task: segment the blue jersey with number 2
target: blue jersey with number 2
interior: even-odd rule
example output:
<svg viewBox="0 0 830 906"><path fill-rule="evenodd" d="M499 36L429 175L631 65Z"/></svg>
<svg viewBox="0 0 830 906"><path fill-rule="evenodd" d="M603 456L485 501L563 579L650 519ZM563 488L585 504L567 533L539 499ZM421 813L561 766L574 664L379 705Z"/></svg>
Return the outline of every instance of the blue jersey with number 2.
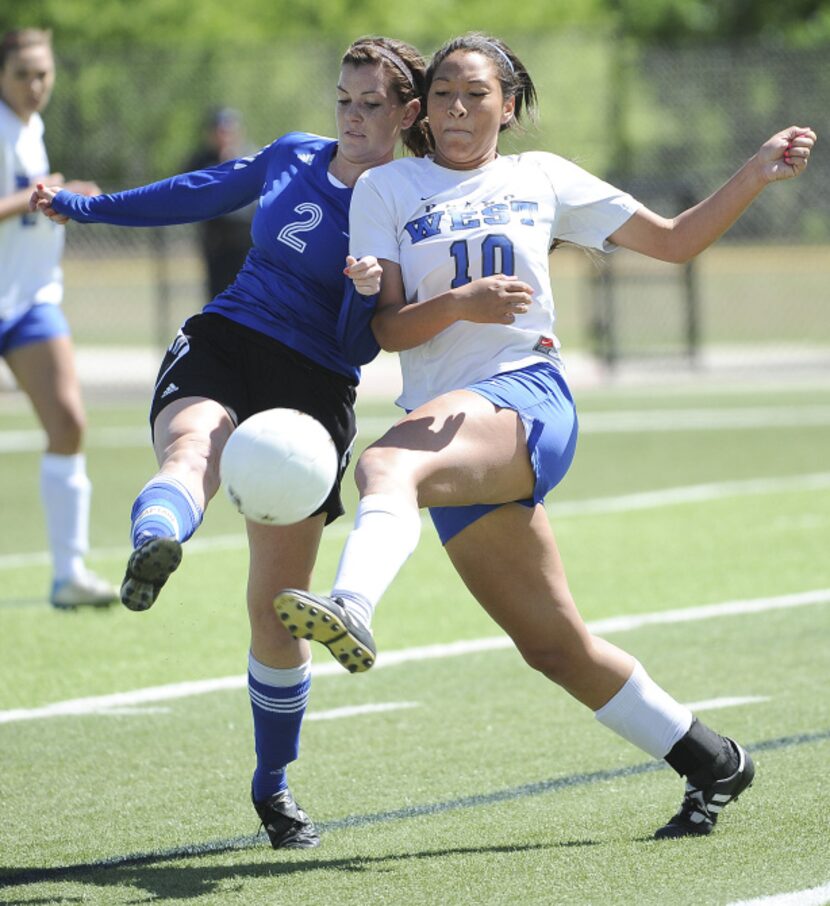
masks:
<svg viewBox="0 0 830 906"><path fill-rule="evenodd" d="M253 246L235 282L205 306L205 311L215 312L279 340L323 366L357 379L360 372L345 360L336 338L336 325L344 290L343 270L348 249L348 213L352 190L332 183L328 175L328 166L337 146L334 140L304 133L288 133L250 157L237 159L203 170L185 173L142 187L118 193L87 197L60 191L52 204L55 210L77 221L148 227L187 223L208 219L259 200L252 226Z"/></svg>

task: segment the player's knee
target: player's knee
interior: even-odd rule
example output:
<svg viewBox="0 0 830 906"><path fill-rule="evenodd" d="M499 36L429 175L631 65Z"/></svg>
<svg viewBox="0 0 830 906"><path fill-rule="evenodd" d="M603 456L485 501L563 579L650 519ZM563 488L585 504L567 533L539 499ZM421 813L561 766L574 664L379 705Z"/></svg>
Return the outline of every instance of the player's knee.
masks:
<svg viewBox="0 0 830 906"><path fill-rule="evenodd" d="M66 408L44 425L48 441L48 448L50 452L66 455L73 455L81 451L86 425L86 420L83 412L70 408Z"/></svg>
<svg viewBox="0 0 830 906"><path fill-rule="evenodd" d="M251 633L251 649L258 652L270 663L281 663L297 659L298 655L308 657L307 649L303 651L303 646L307 646L308 642L295 640L276 615L271 595L253 594L249 588L248 601L248 611Z"/></svg>
<svg viewBox="0 0 830 906"><path fill-rule="evenodd" d="M183 470L195 473L208 479L208 482L215 481L218 485L219 477L219 456L214 454L212 444L209 438L198 435L184 435L173 440L164 448L164 461L169 464L173 464Z"/></svg>
<svg viewBox="0 0 830 906"><path fill-rule="evenodd" d="M360 456L355 467L355 480L361 494L396 491L412 481L412 471L408 468L400 451L393 448L377 446L369 446Z"/></svg>
<svg viewBox="0 0 830 906"><path fill-rule="evenodd" d="M529 643L519 646L520 653L528 665L556 684L568 688L581 668L580 658L577 653L566 648L550 644Z"/></svg>

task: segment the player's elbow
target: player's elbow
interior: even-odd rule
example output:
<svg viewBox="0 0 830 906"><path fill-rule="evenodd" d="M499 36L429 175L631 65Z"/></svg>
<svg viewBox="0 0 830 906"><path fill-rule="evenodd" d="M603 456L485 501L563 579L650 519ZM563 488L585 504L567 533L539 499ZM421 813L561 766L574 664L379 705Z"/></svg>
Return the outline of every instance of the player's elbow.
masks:
<svg viewBox="0 0 830 906"><path fill-rule="evenodd" d="M678 243L667 250L666 257L662 259L670 263L681 265L685 264L694 259L700 250L682 243Z"/></svg>
<svg viewBox="0 0 830 906"><path fill-rule="evenodd" d="M687 225L675 220L670 222L672 227L665 232L662 247L662 260L675 264L686 264L697 256L707 246L689 229Z"/></svg>
<svg viewBox="0 0 830 906"><path fill-rule="evenodd" d="M652 249L649 256L655 259L672 264L686 264L696 256L700 250L679 239L668 238L667 241Z"/></svg>
<svg viewBox="0 0 830 906"><path fill-rule="evenodd" d="M409 347L405 345L401 336L401 332L395 329L394 325L389 323L389 319L381 315L376 315L372 322L372 330L381 349L387 352L399 352Z"/></svg>

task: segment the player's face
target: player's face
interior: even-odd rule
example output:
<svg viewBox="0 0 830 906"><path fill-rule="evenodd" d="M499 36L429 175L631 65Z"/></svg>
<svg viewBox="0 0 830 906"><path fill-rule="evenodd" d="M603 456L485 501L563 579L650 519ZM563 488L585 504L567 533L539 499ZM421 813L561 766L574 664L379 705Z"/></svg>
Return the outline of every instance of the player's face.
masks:
<svg viewBox="0 0 830 906"><path fill-rule="evenodd" d="M385 75L383 66L379 63L360 65L347 64L342 67L337 87L337 107L338 157L354 167L365 169L392 160L396 144L402 128L407 128L417 116L419 101L403 104Z"/></svg>
<svg viewBox="0 0 830 906"><path fill-rule="evenodd" d="M448 55L437 68L427 98L427 113L436 148L435 162L450 169L474 169L492 161L497 155L499 128L512 117L515 104L513 97L505 100L495 65L487 56L477 52L459 50Z"/></svg>
<svg viewBox="0 0 830 906"><path fill-rule="evenodd" d="M24 121L28 121L32 114L43 110L49 101L54 83L55 73L53 56L49 47L44 45L31 45L9 55L0 74L0 95L12 110Z"/></svg>

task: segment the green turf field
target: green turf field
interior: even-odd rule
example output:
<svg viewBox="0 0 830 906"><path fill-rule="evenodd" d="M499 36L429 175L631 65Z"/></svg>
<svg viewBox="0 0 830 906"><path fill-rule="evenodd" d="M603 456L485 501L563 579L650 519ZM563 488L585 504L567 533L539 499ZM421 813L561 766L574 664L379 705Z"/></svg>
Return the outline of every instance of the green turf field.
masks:
<svg viewBox="0 0 830 906"><path fill-rule="evenodd" d="M649 837L679 806L683 782L599 725L585 709L524 665L454 576L430 526L377 614L379 662L368 675L348 676L320 649L300 760L288 770L293 791L324 832L320 849L289 853L269 849L247 797L253 763L249 705L244 684L248 633L244 604L246 553L241 518L218 496L178 570L151 612L53 613L45 602L49 573L37 496L37 431L26 408L0 399L0 803L0 903L382 904L716 904L724 906L790 892L784 903L830 903L830 381L799 385L577 391L583 430L573 471L547 502L578 603L597 631L638 656L656 680L722 732L737 736L754 754L757 779L708 838L657 843ZM146 441L144 406L91 406L88 460L94 486L91 566L118 581L126 558L129 505L155 464ZM350 520L348 516L327 530L314 584L326 591ZM362 440L369 441L394 415L390 405L361 405Z"/></svg>

